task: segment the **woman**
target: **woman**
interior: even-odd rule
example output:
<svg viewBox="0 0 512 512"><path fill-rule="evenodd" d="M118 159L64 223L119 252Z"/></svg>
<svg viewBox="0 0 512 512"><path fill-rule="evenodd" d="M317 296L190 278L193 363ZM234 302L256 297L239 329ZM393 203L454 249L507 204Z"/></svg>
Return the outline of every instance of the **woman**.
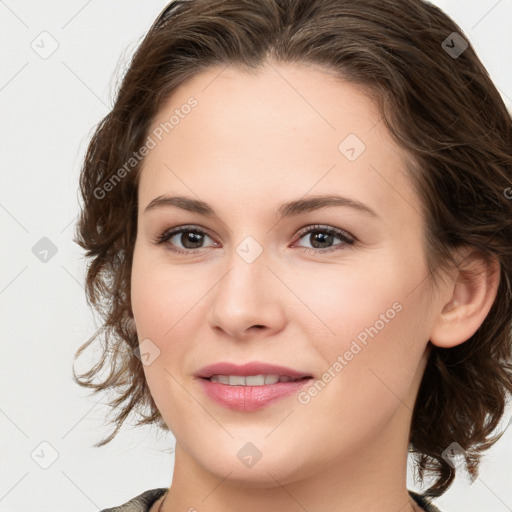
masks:
<svg viewBox="0 0 512 512"><path fill-rule="evenodd" d="M139 424L157 423L176 437L175 461L170 488L151 489L114 510L162 512L193 510L437 511L431 499L447 491L459 466L476 479L480 455L500 437L494 434L512 389L511 343L512 203L512 122L500 96L460 28L439 9L421 0L259 0L190 0L172 2L159 16L139 47L124 78L114 106L93 135L81 173L82 210L75 238L91 259L87 277L88 299L105 316L104 328L79 349L77 356L104 331L102 360L76 381L95 390L115 390L116 430L97 447L110 442L132 410L142 414ZM406 489L407 453L414 455L420 479L433 475L435 482L421 495ZM105 367L109 373L99 382L93 381Z"/></svg>

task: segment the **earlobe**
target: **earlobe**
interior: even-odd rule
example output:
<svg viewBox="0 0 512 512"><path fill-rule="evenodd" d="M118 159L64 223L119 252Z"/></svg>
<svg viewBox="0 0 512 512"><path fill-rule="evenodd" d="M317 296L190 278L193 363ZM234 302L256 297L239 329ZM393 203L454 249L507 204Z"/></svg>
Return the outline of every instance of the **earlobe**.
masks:
<svg viewBox="0 0 512 512"><path fill-rule="evenodd" d="M492 306L496 297L500 278L500 266L497 259L473 248L467 248L462 254L462 258L457 271L451 281L444 284L449 300L441 304L439 312L431 332L430 338L431 344L444 348L449 348L460 344L468 340L477 330L484 321Z"/></svg>

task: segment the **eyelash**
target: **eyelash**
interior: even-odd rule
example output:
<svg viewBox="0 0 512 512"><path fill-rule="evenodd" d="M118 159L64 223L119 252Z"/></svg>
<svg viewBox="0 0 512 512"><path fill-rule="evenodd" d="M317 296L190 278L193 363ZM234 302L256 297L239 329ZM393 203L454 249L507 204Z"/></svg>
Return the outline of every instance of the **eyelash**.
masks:
<svg viewBox="0 0 512 512"><path fill-rule="evenodd" d="M335 251L342 250L345 246L354 244L355 238L350 235L346 232L342 230L328 226L320 225L314 225L305 230L299 231L299 240L304 236L316 232L320 232L335 236L341 239L344 242L332 248L321 249L317 249L306 247L300 247L304 252L320 254L329 253ZM206 232L192 225L190 226L184 226L166 231L153 239L153 243L157 245L165 243L175 235L186 232L191 232L203 235L209 236ZM182 250L175 249L169 244L167 249L174 253L183 254L195 254L203 248L196 249Z"/></svg>

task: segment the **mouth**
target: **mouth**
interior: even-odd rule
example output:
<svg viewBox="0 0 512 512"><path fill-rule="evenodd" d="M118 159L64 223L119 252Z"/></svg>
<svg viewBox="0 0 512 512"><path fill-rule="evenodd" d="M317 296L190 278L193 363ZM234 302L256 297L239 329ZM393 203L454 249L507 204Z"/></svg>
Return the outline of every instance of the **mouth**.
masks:
<svg viewBox="0 0 512 512"><path fill-rule="evenodd" d="M194 375L202 385L203 390L207 397L219 405L232 410L243 412L255 411L266 407L277 401L282 400L299 392L313 379L313 375L286 367L260 362L253 362L242 365L236 365L232 363L223 362L213 364L203 368Z"/></svg>
<svg viewBox="0 0 512 512"><path fill-rule="evenodd" d="M224 384L231 386L259 386L270 385L280 383L295 382L313 378L310 376L298 377L294 377L287 375L268 374L252 375L229 375L215 374L210 377L204 379L212 382Z"/></svg>

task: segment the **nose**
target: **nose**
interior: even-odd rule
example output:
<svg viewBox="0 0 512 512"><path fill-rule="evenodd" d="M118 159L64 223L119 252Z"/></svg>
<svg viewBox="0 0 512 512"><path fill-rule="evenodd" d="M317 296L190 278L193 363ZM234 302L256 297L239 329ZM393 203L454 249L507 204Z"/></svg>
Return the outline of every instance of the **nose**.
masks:
<svg viewBox="0 0 512 512"><path fill-rule="evenodd" d="M265 251L254 261L247 262L235 252L229 261L228 268L212 291L210 307L207 316L207 320L212 329L225 336L238 340L246 340L255 336L262 337L274 335L284 328L286 321L285 307L286 301L286 292L290 293L282 281L286 281L285 276L277 277L279 270L265 256Z"/></svg>

